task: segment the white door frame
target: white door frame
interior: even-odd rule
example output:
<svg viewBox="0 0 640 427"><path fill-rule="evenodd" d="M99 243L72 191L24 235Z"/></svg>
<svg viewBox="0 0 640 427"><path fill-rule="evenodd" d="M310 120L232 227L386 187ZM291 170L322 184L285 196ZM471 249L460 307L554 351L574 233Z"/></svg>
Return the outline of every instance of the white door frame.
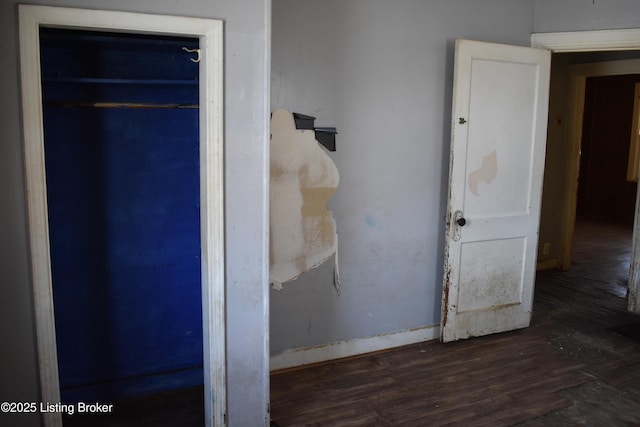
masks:
<svg viewBox="0 0 640 427"><path fill-rule="evenodd" d="M578 67L572 69L570 95L570 101L573 107L570 119L569 140L569 157L570 161L565 176L564 186L566 190L563 209L563 229L562 241L564 245L564 251L559 265L566 270L571 264L571 242L574 230L579 166L579 153L581 142L581 130L582 116L582 108L584 101L584 86L587 76L605 75L602 69L589 69L586 65L583 69ZM531 47L545 48L557 53L603 51L640 50L640 28L635 29L607 30L532 34L531 39ZM640 311L640 304L636 304L640 287L640 239L635 224L639 224L640 214L638 199L640 199L640 185L637 192L636 203L629 284L629 311ZM630 63L625 64L621 61L617 70L607 74L624 74Z"/></svg>
<svg viewBox="0 0 640 427"><path fill-rule="evenodd" d="M41 402L60 403L60 398L51 274L44 153L44 142L39 37L39 27L46 27L198 37L200 51L199 78L201 249L205 406L205 425L210 426L226 425L226 384L224 240L223 153L223 22L217 20L109 11L27 5L19 5L19 27L24 147L30 251L41 393ZM43 417L45 426L62 426L61 413L44 413Z"/></svg>

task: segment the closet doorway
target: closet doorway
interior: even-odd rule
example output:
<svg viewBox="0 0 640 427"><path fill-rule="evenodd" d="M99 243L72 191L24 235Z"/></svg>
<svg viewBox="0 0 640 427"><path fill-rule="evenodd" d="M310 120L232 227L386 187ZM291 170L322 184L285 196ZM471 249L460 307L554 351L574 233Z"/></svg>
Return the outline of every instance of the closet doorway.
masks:
<svg viewBox="0 0 640 427"><path fill-rule="evenodd" d="M45 160L52 279L61 397L63 404L81 401L115 401L203 384L199 193L198 65L191 60L198 47L198 39L44 28L40 32Z"/></svg>
<svg viewBox="0 0 640 427"><path fill-rule="evenodd" d="M222 23L216 20L25 5L20 5L20 42L26 174L32 268L42 402L54 403L77 398L72 395L85 384L94 388L82 392L94 396L126 396L166 389L174 380L123 387L113 380L149 378L154 371L169 374L198 370L192 358L198 351L202 370L195 377L204 382L205 426L222 424L226 412L224 294L224 273L222 125ZM176 136L171 121L158 118L166 108L150 108L163 103L163 90L154 90L152 100L109 99L117 90L102 90L100 84L130 84L121 94L134 94L137 90L129 78L115 75L65 76L66 71L45 75L46 58L40 54L41 31L45 36L49 28L81 33L91 36L94 29L99 37L126 36L138 40L176 40L195 43L194 52L181 51L188 61L197 60L197 102L181 112L195 129L195 149L140 157L147 148L136 147L125 156L115 154L115 147L131 151L136 124L146 120L157 124L138 133L165 138ZM196 309L173 298L164 305L155 303L150 295L137 298L141 318L148 321L174 311L159 324L155 321L143 340L135 335L143 330L120 319L138 310L130 307L121 312L110 310L124 290L136 288L131 284L166 280L172 276L177 279L170 286L190 301L199 300ZM180 184L198 188L200 194L175 210L164 203L165 191L181 193ZM78 369L75 363L64 369L66 355L79 351L110 365ZM151 358L140 364L133 355L121 354L116 342L129 342L144 341L150 346L132 345ZM60 138L61 146L45 145L45 128L63 134L71 130L81 129L81 137ZM53 314L69 299L64 293L83 295L74 309L80 317ZM104 286L111 278L128 276L129 284L116 291ZM89 85L79 94L64 88L47 85L48 78L60 85L75 84ZM118 197L134 201L123 214L110 202ZM43 413L45 425L61 425L61 413ZM55 290L56 276L75 284L60 293ZM172 360L157 360L157 348L171 347ZM174 326L184 335L201 335L182 342L171 337ZM52 190L63 195L63 203L47 203ZM137 204L142 193L157 201L156 205ZM170 213L169 220L160 221L147 210ZM131 238L137 235L152 243L135 247ZM120 114L121 103L150 107L126 109L129 114ZM72 332L57 332L56 325L70 322ZM82 316L100 319L101 324L83 324ZM170 243L157 244L158 236L174 236ZM87 196L83 202L71 201L72 194ZM98 153L110 159L107 165L96 160ZM169 290L158 285L153 293L162 294ZM56 332L66 338L67 344L58 343ZM171 168L177 168L179 177L171 180ZM62 162L48 170L49 160ZM110 345L106 355L99 348L106 343ZM152 75L146 83L160 84ZM63 178L50 178L57 169ZM142 174L153 178L135 182ZM155 226L151 235L141 229ZM188 350L190 340L199 350ZM87 136L101 128L100 136ZM128 241L111 247L105 243ZM82 180L73 174L83 170ZM65 261L79 255L74 264ZM199 326L193 326L194 317L200 320ZM197 281L195 288L184 283ZM64 211L67 201L73 208ZM63 232L56 234L61 223ZM148 168L137 168L143 162ZM172 205L184 204L182 199ZM81 235L88 229L91 235Z"/></svg>

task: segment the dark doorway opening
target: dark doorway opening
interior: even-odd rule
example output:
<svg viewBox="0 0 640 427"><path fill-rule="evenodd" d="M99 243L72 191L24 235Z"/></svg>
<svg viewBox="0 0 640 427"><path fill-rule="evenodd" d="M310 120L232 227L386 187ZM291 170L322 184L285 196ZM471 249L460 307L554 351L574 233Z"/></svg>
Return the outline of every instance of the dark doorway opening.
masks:
<svg viewBox="0 0 640 427"><path fill-rule="evenodd" d="M63 402L98 401L106 403L182 389L202 389L202 304L201 297L198 87L198 67L187 50L199 47L196 39L53 29L41 29L41 50L46 172L53 289L61 394ZM200 403L194 412L202 413L204 405Z"/></svg>

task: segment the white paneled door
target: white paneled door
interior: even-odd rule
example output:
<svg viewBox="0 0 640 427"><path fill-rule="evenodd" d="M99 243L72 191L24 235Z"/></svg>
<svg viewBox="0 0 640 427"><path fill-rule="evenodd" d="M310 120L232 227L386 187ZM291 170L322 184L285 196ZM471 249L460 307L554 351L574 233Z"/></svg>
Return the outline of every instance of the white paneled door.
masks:
<svg viewBox="0 0 640 427"><path fill-rule="evenodd" d="M452 132L446 240L441 341L446 342L527 327L531 321L546 137L550 64L550 51L466 40L457 40L456 46L453 99Z"/></svg>

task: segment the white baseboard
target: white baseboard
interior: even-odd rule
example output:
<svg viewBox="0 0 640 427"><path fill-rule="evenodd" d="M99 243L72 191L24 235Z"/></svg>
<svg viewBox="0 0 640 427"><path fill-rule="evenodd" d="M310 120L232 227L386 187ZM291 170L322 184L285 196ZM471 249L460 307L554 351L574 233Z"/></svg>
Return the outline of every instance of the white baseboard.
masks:
<svg viewBox="0 0 640 427"><path fill-rule="evenodd" d="M360 338L336 342L323 345L304 348L300 348L287 350L270 358L270 370L273 371L342 358L416 343L439 338L440 324L428 326L364 338Z"/></svg>

